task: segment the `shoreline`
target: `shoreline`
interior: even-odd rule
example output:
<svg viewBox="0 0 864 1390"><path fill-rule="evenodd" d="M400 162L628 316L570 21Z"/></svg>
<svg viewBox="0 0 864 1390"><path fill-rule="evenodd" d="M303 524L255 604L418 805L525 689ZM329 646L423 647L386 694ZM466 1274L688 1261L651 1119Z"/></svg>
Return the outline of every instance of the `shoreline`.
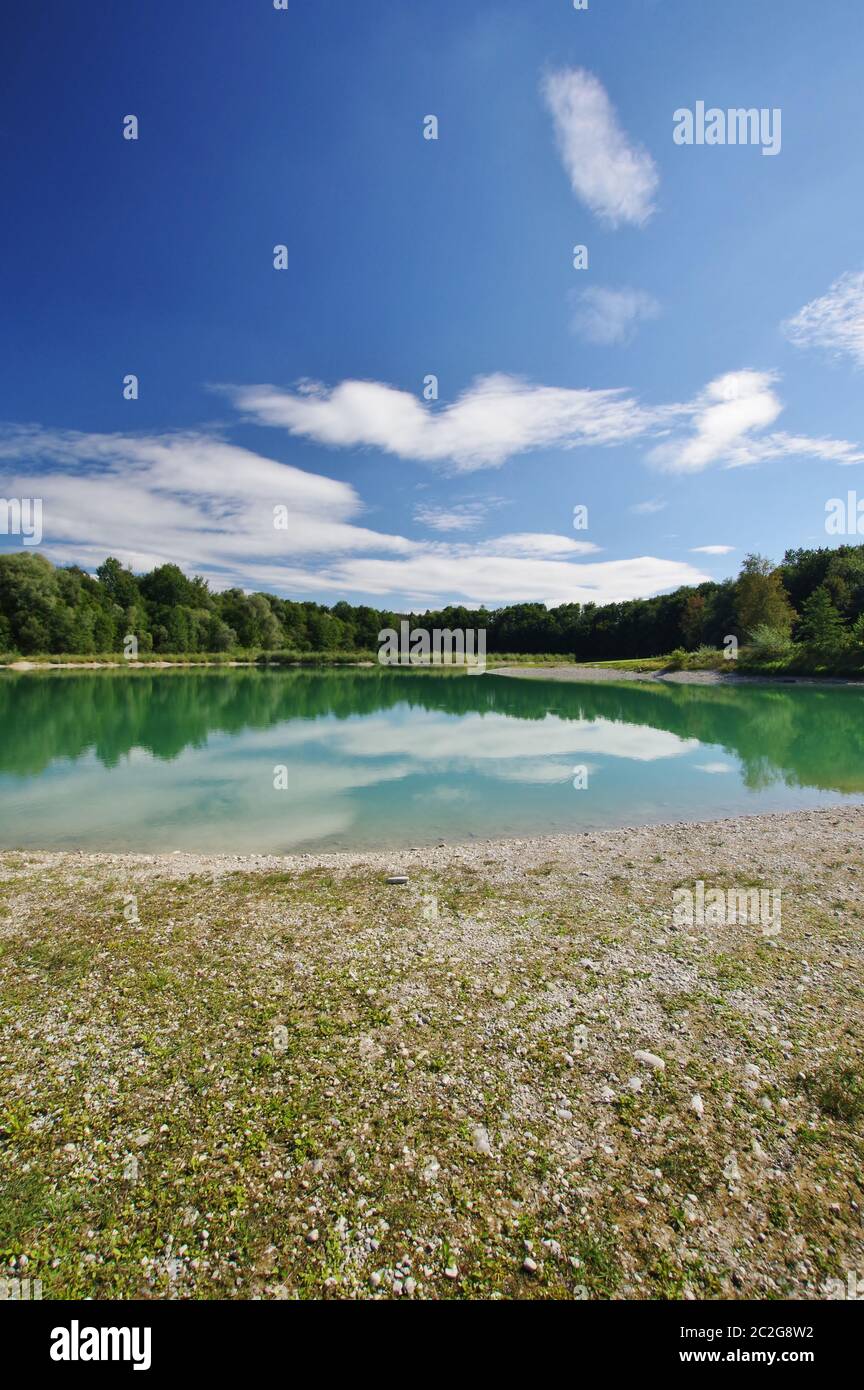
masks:
<svg viewBox="0 0 864 1390"><path fill-rule="evenodd" d="M234 872L267 873L277 870L304 872L314 869L332 869L339 872L364 867L382 873L401 872L407 868L442 870L451 860L461 865L481 860L487 863L521 859L532 862L552 853L575 862L581 859L580 851L601 847L612 852L619 840L631 856L640 850L647 854L655 840L671 840L715 830L771 838L775 831L797 837L801 821L859 814L864 832L864 804L850 798L826 807L725 816L716 819L680 820L639 823L535 836L515 836L382 849L288 851L284 853L241 853L175 850L144 852L74 849L0 848L0 861L11 856L30 859L49 868L90 864L103 867L177 869L180 875L201 872L228 873Z"/></svg>
<svg viewBox="0 0 864 1390"><path fill-rule="evenodd" d="M41 1278L45 1298L208 1299L822 1300L864 1263L861 1168L864 1145L864 807L847 807L387 854L224 856L0 853L0 1086L11 1122L4 1132L6 1276ZM758 888L776 902L770 930L748 919L675 924L675 892Z"/></svg>
<svg viewBox="0 0 864 1390"><path fill-rule="evenodd" d="M660 684L709 686L794 685L864 688L864 678L851 676L815 676L788 674L767 675L710 670L644 671L565 664L532 666L527 664L511 666L487 666L486 671L469 674L535 680L578 683L615 682L638 682ZM314 660L270 663L243 659L218 661L107 661L91 660L75 662L50 661L36 662L22 659L0 665L0 675L5 671L20 674L60 671L95 671L99 670L154 671L187 670L214 671L237 669L271 671L376 669L376 663L371 661L333 662ZM458 667L449 668L417 665L407 669L413 674L437 673L460 674Z"/></svg>
<svg viewBox="0 0 864 1390"><path fill-rule="evenodd" d="M747 685L791 685L864 687L864 678L796 675L765 675L711 670L697 671L634 671L607 667L565 666L546 667L514 666L491 669L486 674L527 679L545 679L558 681L588 683L596 681L636 681L665 684L742 686Z"/></svg>

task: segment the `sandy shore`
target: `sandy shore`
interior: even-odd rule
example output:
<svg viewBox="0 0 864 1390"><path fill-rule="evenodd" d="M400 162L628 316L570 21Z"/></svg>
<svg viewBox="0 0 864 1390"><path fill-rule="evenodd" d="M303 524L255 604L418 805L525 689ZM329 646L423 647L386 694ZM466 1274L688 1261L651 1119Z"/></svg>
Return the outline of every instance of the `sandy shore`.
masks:
<svg viewBox="0 0 864 1390"><path fill-rule="evenodd" d="M769 676L712 670L692 671L685 670L668 672L620 670L607 667L589 667L573 665L528 667L519 665L508 667L495 667L488 674L528 679L572 682L633 681L690 685L748 685L783 684L864 686L864 681L842 678L794 676L785 675Z"/></svg>
<svg viewBox="0 0 864 1390"><path fill-rule="evenodd" d="M45 1296L240 1298L823 1298L864 1262L862 1159L864 1155L864 807L416 851L281 858L7 853L0 857L0 1216L11 1272L42 1278ZM755 923L683 924L673 921L674 891L703 881L707 889L758 888L783 895L780 932Z"/></svg>

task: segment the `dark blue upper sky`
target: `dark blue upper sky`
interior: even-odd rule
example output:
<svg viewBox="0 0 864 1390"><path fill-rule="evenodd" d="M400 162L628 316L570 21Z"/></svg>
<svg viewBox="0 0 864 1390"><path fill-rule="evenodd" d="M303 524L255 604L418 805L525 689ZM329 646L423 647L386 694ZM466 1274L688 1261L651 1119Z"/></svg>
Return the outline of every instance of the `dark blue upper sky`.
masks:
<svg viewBox="0 0 864 1390"><path fill-rule="evenodd" d="M143 4L48 0L4 14L4 215L0 222L0 296L4 326L0 402L0 495L43 498L45 553L92 568L110 551L141 567L169 558L212 578L309 597L410 601L614 598L733 572L746 551L825 543L825 501L862 485L864 281L861 85L864 15L860 0L728 0L590 0L587 12L564 0L290 0L284 13L267 0L149 0ZM673 112L697 105L782 110L782 150L771 158L755 146L677 146ZM573 244L588 245L589 269L572 268ZM439 377L438 403L422 399L426 375ZM588 530L572 530L575 505L589 506ZM288 270L273 269L273 246L288 245ZM126 114L140 120L138 141L122 138ZM123 399L126 374L139 377L138 400ZM422 138L427 114L439 118L438 141Z"/></svg>

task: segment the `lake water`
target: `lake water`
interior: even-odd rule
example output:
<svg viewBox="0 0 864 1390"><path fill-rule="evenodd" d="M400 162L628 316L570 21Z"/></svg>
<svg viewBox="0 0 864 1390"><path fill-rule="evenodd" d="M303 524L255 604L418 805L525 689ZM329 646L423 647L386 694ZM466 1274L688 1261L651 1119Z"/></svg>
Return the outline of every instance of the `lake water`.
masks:
<svg viewBox="0 0 864 1390"><path fill-rule="evenodd" d="M622 683L577 684L377 670L322 671L76 672L0 675L0 846L150 852L178 850L241 853L380 848L574 831L623 824L700 819L829 805L864 794L864 693L854 689L775 686L741 688ZM587 768L587 787L574 789L574 769ZM285 790L274 787L275 768L285 768Z"/></svg>

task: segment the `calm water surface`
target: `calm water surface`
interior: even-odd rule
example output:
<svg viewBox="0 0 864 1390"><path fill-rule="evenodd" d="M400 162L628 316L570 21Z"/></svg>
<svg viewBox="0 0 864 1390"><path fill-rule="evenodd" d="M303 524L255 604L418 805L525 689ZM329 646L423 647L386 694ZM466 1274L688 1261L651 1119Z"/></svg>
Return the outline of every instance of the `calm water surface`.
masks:
<svg viewBox="0 0 864 1390"><path fill-rule="evenodd" d="M853 689L774 686L735 688L597 683L593 685L375 670L280 672L238 671L0 674L0 846L130 851L280 852L299 849L376 848L562 832L640 822L691 820L834 804L864 795L864 694ZM588 789L573 789L575 767L588 767ZM274 789L275 767L287 767L287 790Z"/></svg>

